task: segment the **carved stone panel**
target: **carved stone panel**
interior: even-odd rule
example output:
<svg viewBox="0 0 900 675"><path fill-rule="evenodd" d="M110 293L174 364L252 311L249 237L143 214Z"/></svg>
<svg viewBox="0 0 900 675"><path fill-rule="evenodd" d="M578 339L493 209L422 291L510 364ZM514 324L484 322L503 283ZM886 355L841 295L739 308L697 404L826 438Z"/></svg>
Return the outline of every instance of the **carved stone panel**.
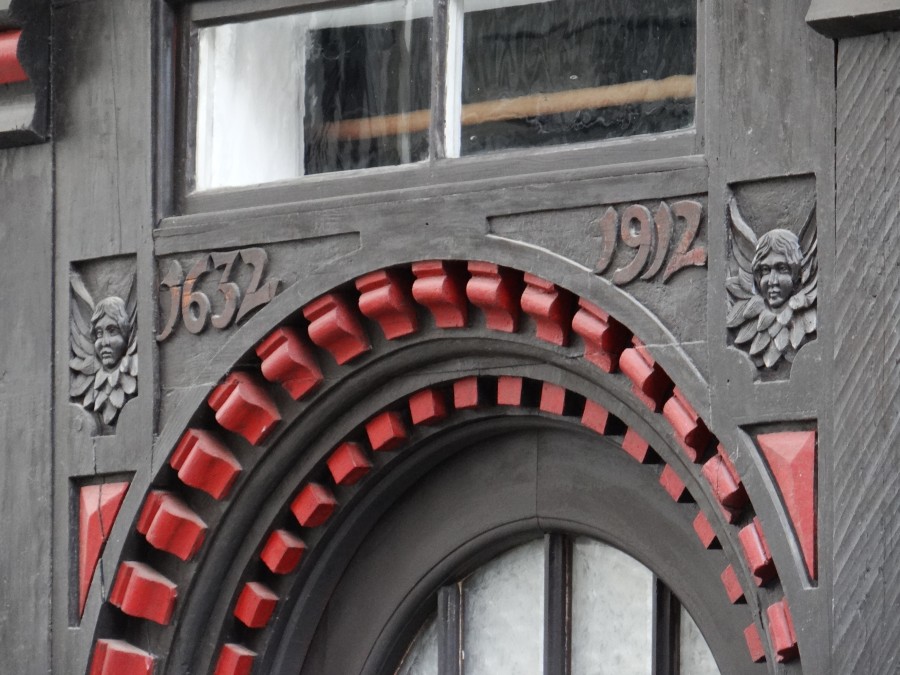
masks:
<svg viewBox="0 0 900 675"><path fill-rule="evenodd" d="M818 271L815 184L812 175L733 185L726 212L729 236L729 257L726 284L729 306L726 320L729 344L748 354L764 380L787 379L795 356L804 345L816 338L817 324L817 291Z"/></svg>

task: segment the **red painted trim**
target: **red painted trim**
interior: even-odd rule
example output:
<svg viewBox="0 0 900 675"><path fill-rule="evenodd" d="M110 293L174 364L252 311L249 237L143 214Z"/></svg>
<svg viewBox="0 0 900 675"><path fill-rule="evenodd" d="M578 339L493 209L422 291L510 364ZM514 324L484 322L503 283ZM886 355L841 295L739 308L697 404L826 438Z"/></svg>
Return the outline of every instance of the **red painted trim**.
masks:
<svg viewBox="0 0 900 675"><path fill-rule="evenodd" d="M752 661L757 663L766 661L765 649L758 631L756 624L751 624L745 629L744 634L745 638Z"/></svg>
<svg viewBox="0 0 900 675"><path fill-rule="evenodd" d="M234 616L246 626L250 628L260 628L265 626L271 617L278 600L278 596L263 584L256 582L247 582L244 587L235 606Z"/></svg>
<svg viewBox="0 0 900 675"><path fill-rule="evenodd" d="M28 77L21 65L17 56L17 49L22 30L0 33L0 85L17 83L27 81Z"/></svg>
<svg viewBox="0 0 900 675"><path fill-rule="evenodd" d="M79 490L79 617L83 614L85 604L92 579L101 553L108 538L130 484L125 482L84 486Z"/></svg>
<svg viewBox="0 0 900 675"><path fill-rule="evenodd" d="M170 621L177 596L177 587L174 583L146 564L134 561L124 561L119 567L109 598L110 603L120 608L124 613L135 617L147 619L166 626Z"/></svg>
<svg viewBox="0 0 900 675"><path fill-rule="evenodd" d="M156 657L122 640L101 639L97 641L94 651L89 675L153 675Z"/></svg>
<svg viewBox="0 0 900 675"><path fill-rule="evenodd" d="M230 643L223 645L214 673L214 675L249 675L251 672L256 653L238 644Z"/></svg>

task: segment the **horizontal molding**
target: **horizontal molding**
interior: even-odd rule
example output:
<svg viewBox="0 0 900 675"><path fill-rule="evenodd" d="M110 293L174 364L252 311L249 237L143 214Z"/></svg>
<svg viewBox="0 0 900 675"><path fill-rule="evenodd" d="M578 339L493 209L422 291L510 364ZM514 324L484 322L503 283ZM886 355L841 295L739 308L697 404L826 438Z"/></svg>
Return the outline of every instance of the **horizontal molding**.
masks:
<svg viewBox="0 0 900 675"><path fill-rule="evenodd" d="M806 18L808 24L818 32L835 39L859 36L876 33L900 30L900 0L813 0Z"/></svg>

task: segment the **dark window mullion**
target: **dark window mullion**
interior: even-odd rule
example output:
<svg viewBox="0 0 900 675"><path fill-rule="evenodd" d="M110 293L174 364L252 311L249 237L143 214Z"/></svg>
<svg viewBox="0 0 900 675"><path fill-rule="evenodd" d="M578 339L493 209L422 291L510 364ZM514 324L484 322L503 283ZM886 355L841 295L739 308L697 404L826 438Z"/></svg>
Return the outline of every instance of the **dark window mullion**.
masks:
<svg viewBox="0 0 900 675"><path fill-rule="evenodd" d="M570 649L572 542L566 535L554 533L545 537L545 611L544 634L544 675L568 675L570 671Z"/></svg>
<svg viewBox="0 0 900 675"><path fill-rule="evenodd" d="M462 675L461 653L461 628L462 606L460 584L451 584L440 589L438 593L438 612L437 616L438 632L438 675Z"/></svg>
<svg viewBox="0 0 900 675"><path fill-rule="evenodd" d="M654 576L653 617L653 634L652 638L653 658L653 675L679 675L680 603L670 589L658 578Z"/></svg>

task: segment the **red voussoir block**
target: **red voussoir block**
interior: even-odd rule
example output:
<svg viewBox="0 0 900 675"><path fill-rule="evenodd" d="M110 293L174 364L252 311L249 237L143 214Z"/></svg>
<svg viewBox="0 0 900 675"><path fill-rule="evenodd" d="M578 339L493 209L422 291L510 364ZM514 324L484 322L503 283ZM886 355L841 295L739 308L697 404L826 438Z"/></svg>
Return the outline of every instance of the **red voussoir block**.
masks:
<svg viewBox="0 0 900 675"><path fill-rule="evenodd" d="M108 601L130 616L147 619L166 626L170 622L177 595L177 585L146 564L134 561L125 561L120 564Z"/></svg>
<svg viewBox="0 0 900 675"><path fill-rule="evenodd" d="M291 510L301 526L311 528L320 526L330 517L337 505L337 501L328 489L316 483L308 483L300 492L291 505Z"/></svg>
<svg viewBox="0 0 900 675"><path fill-rule="evenodd" d="M652 456L652 450L648 442L644 439L635 431L631 428L628 428L623 439L622 448L637 461L641 463L648 463Z"/></svg>
<svg viewBox="0 0 900 675"><path fill-rule="evenodd" d="M399 413L392 411L386 411L378 415L366 423L366 430L369 441L373 450L385 452L394 450L407 440L406 428Z"/></svg>
<svg viewBox="0 0 900 675"><path fill-rule="evenodd" d="M208 399L209 406L216 412L216 420L224 428L242 436L255 446L261 444L268 436L281 419L278 409L265 390L246 373L234 372L226 377L225 381L213 390Z"/></svg>
<svg viewBox="0 0 900 675"><path fill-rule="evenodd" d="M740 510L748 503L748 496L737 474L730 462L724 457L720 448L719 452L711 457L703 466L702 473L712 489L714 496L721 505L727 509Z"/></svg>
<svg viewBox="0 0 900 675"><path fill-rule="evenodd" d="M766 660L765 649L755 623L750 625L744 630L744 634L749 653L752 661L756 663L762 662Z"/></svg>
<svg viewBox="0 0 900 675"><path fill-rule="evenodd" d="M718 543L718 539L714 529L704 513L699 511L693 522L693 527L702 545L707 549L713 548Z"/></svg>
<svg viewBox="0 0 900 675"><path fill-rule="evenodd" d="M0 32L0 85L12 84L27 81L28 77L19 60L17 54L18 44L22 34L21 30L8 31Z"/></svg>
<svg viewBox="0 0 900 675"><path fill-rule="evenodd" d="M541 411L557 415L562 415L565 407L566 389L562 387L545 381L542 385L540 403L539 407Z"/></svg>
<svg viewBox="0 0 900 675"><path fill-rule="evenodd" d="M440 391L433 389L426 389L415 393L409 398L408 402L411 420L414 425L425 424L433 424L442 420L447 416L447 410L443 395Z"/></svg>
<svg viewBox="0 0 900 675"><path fill-rule="evenodd" d="M618 371L620 355L627 345L631 335L627 329L603 310L582 298L578 303L579 308L572 319L572 330L582 338L585 346L584 356L587 360L596 365L606 372L611 373Z"/></svg>
<svg viewBox="0 0 900 675"><path fill-rule="evenodd" d="M745 596L743 588L741 585L736 572L732 565L728 565L720 576L727 595L732 604L736 604L745 600Z"/></svg>
<svg viewBox="0 0 900 675"><path fill-rule="evenodd" d="M206 523L183 502L168 492L157 490L151 490L147 497L137 523L137 529L154 548L168 552L185 561L193 557L202 545L207 528Z"/></svg>
<svg viewBox="0 0 900 675"><path fill-rule="evenodd" d="M674 501L678 502L689 501L690 495L684 483L675 471L670 465L666 465L660 477L659 481L662 486Z"/></svg>
<svg viewBox="0 0 900 675"><path fill-rule="evenodd" d="M567 291L539 277L526 273L523 278L526 285L520 300L522 310L536 322L536 336L542 340L558 346L564 346L568 344L571 327L572 317L573 296Z"/></svg>
<svg viewBox="0 0 900 675"><path fill-rule="evenodd" d="M155 667L155 660L154 656L125 641L112 639L99 639L94 648L89 675L152 675Z"/></svg>
<svg viewBox="0 0 900 675"><path fill-rule="evenodd" d="M235 606L233 614L241 623L250 628L262 628L267 624L277 604L278 596L268 588L259 582L247 582L242 590Z"/></svg>
<svg viewBox="0 0 900 675"><path fill-rule="evenodd" d="M243 467L236 457L228 450L211 434L205 431L189 428L182 437L169 460L169 464L177 471L179 479L187 485L203 491L218 500L223 499L228 493Z"/></svg>
<svg viewBox="0 0 900 675"><path fill-rule="evenodd" d="M454 407L457 409L477 408L481 402L479 394L478 380L477 377L469 377L458 380L453 383Z"/></svg>
<svg viewBox="0 0 900 675"><path fill-rule="evenodd" d="M777 575L772 557L762 531L761 525L758 519L754 518L752 522L741 529L739 533L739 537L746 561L757 585L762 586Z"/></svg>
<svg viewBox="0 0 900 675"><path fill-rule="evenodd" d="M516 271L490 263L473 261L468 263L468 270L472 276L466 286L466 293L471 303L483 311L486 318L486 324L489 329L510 333L517 332L520 309L521 283Z"/></svg>
<svg viewBox="0 0 900 675"><path fill-rule="evenodd" d="M663 406L663 415L671 424L679 443L690 461L697 462L703 459L712 437L705 424L677 387L675 387L671 398L667 400Z"/></svg>
<svg viewBox="0 0 900 675"><path fill-rule="evenodd" d="M306 546L304 542L285 530L275 530L269 537L260 554L261 559L271 572L282 575L290 573L294 571L302 558L306 550Z"/></svg>
<svg viewBox="0 0 900 675"><path fill-rule="evenodd" d="M372 465L361 446L353 442L342 442L332 453L327 460L327 465L336 484L344 486L353 485L371 470Z"/></svg>
<svg viewBox="0 0 900 675"><path fill-rule="evenodd" d="M126 482L118 482L84 486L79 489L79 556L78 563L79 585L79 617L83 614L85 604L92 579L102 550L108 538L130 484Z"/></svg>
<svg viewBox="0 0 900 675"><path fill-rule="evenodd" d="M778 662L782 663L794 660L799 655L796 635L790 611L786 601L782 600L769 606L766 611L768 619L768 633Z"/></svg>
<svg viewBox="0 0 900 675"><path fill-rule="evenodd" d="M329 293L313 301L303 308L303 314L309 322L308 333L311 340L317 345L330 352L338 365L342 365L370 350L371 346L367 335L356 313L340 295Z"/></svg>
<svg viewBox="0 0 900 675"><path fill-rule="evenodd" d="M358 278L355 284L361 294L358 303L360 310L365 316L379 323L386 339L393 339L415 333L418 329L417 315L410 292L409 282L396 270L379 270Z"/></svg>
<svg viewBox="0 0 900 675"><path fill-rule="evenodd" d="M250 675L252 668L257 653L241 645L233 643L227 643L221 648L214 675Z"/></svg>
<svg viewBox="0 0 900 675"><path fill-rule="evenodd" d="M273 330L256 348L256 352L261 360L261 371L264 377L271 382L280 384L294 400L299 400L318 386L324 379L311 348L307 345L296 330L286 327Z"/></svg>
<svg viewBox="0 0 900 675"><path fill-rule="evenodd" d="M672 383L668 376L650 355L646 348L636 337L632 339L634 346L623 351L619 360L619 368L632 382L634 394L653 412L658 412L663 408L663 403L671 394L673 387Z"/></svg>
<svg viewBox="0 0 900 675"><path fill-rule="evenodd" d="M610 414L603 406L587 398L581 421L582 425L602 435L606 434L609 427L610 419Z"/></svg>
<svg viewBox="0 0 900 675"><path fill-rule="evenodd" d="M461 328L466 326L468 321L468 302L465 291L468 276L461 263L446 261L425 261L412 264L412 271L416 279L412 286L412 294L415 300L430 311L438 328Z"/></svg>
<svg viewBox="0 0 900 675"><path fill-rule="evenodd" d="M509 406L522 406L522 396L523 380L521 377L509 376L502 376L497 379L497 404Z"/></svg>

